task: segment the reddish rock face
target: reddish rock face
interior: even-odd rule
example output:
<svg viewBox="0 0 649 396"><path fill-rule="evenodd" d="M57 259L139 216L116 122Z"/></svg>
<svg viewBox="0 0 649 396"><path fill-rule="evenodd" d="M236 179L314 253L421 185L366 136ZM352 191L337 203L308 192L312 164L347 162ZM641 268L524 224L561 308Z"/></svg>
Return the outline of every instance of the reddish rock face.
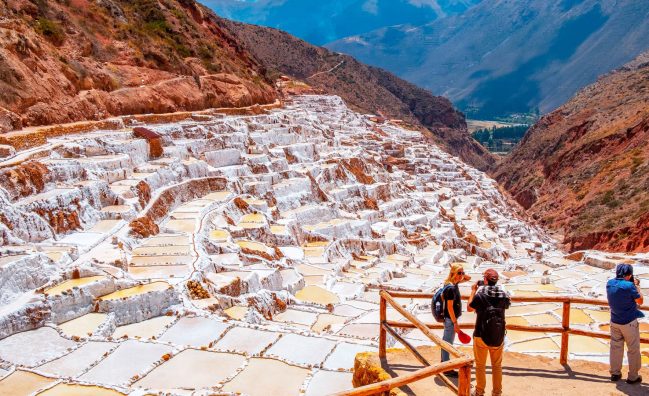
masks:
<svg viewBox="0 0 649 396"><path fill-rule="evenodd" d="M48 171L47 167L38 161L29 161L13 167L0 170L0 184L9 194L11 199L16 199L38 193L43 191L47 181Z"/></svg>
<svg viewBox="0 0 649 396"><path fill-rule="evenodd" d="M142 127L134 127L133 130L134 136L144 138L147 142L149 146L149 158L153 159L161 157L163 153L162 140L161 136L155 132L149 129Z"/></svg>
<svg viewBox="0 0 649 396"><path fill-rule="evenodd" d="M141 207L144 208L149 201L151 197L151 192L150 187L146 182L142 180L136 186L138 201Z"/></svg>
<svg viewBox="0 0 649 396"><path fill-rule="evenodd" d="M571 251L592 248L613 251L649 252L647 224L649 216L649 104L649 52L619 70L606 76L583 90L562 107L544 117L530 129L519 146L494 169L493 175L529 213L543 225L557 231L565 236L564 242Z"/></svg>
<svg viewBox="0 0 649 396"><path fill-rule="evenodd" d="M141 217L130 222L131 233L136 236L140 238L146 238L155 235L159 233L159 227L154 221L147 217Z"/></svg>

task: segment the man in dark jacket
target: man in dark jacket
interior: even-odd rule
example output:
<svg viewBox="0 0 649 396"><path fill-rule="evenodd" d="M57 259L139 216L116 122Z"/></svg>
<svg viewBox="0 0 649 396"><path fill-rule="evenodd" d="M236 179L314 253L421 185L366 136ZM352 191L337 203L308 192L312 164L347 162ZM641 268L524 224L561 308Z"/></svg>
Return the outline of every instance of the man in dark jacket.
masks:
<svg viewBox="0 0 649 396"><path fill-rule="evenodd" d="M611 381L617 381L621 379L621 372L624 348L626 342L629 371L626 382L630 384L641 383L643 378L637 374L641 366L640 338L638 318L645 316L637 307L643 304L643 299L638 280L633 280L633 267L628 264L619 264L616 269L616 278L608 281L606 286L608 302L610 307L611 317L610 330L611 334L610 349L610 367Z"/></svg>
<svg viewBox="0 0 649 396"><path fill-rule="evenodd" d="M500 275L493 269L487 269L483 275L483 281L474 284L468 302L468 311L477 313L476 325L473 335L473 345L476 370L476 383L475 396L484 396L486 384L486 363L487 355L490 356L493 383L492 396L502 396L502 357L504 345L505 327L505 310L510 307L510 295L497 284Z"/></svg>

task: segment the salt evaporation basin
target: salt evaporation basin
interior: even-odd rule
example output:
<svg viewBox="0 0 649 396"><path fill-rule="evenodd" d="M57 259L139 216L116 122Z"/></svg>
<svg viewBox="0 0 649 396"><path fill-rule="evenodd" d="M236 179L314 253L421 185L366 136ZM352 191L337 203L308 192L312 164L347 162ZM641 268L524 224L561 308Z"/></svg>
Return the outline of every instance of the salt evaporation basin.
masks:
<svg viewBox="0 0 649 396"><path fill-rule="evenodd" d="M87 368L100 359L113 348L117 346L117 343L90 341L72 352L38 367L38 371L48 374L55 375L61 377L67 377L72 378L82 374Z"/></svg>
<svg viewBox="0 0 649 396"><path fill-rule="evenodd" d="M129 267L129 274L135 279L141 280L152 279L150 280L159 279L168 280L174 284L180 281L190 273L191 269L188 265L163 265L159 266ZM177 279L177 281L173 283L172 279Z"/></svg>
<svg viewBox="0 0 649 396"><path fill-rule="evenodd" d="M90 313L57 325L64 334L70 337L74 336L81 337L86 337L92 334L107 318L107 314L99 313Z"/></svg>
<svg viewBox="0 0 649 396"><path fill-rule="evenodd" d="M516 316L526 314L540 313L544 313L552 311L560 307L560 304L548 303L539 303L537 304L520 304L512 305L507 311L507 316Z"/></svg>
<svg viewBox="0 0 649 396"><path fill-rule="evenodd" d="M330 304L336 304L340 302L340 301L337 295L323 288L318 286L312 285L313 286L308 286L296 292L295 296L297 299L302 301L325 305Z"/></svg>
<svg viewBox="0 0 649 396"><path fill-rule="evenodd" d="M99 299L104 301L111 300L116 300L135 296L155 291L160 291L168 289L171 286L166 282L159 281L141 285L135 286L130 288L122 289L101 297Z"/></svg>
<svg viewBox="0 0 649 396"><path fill-rule="evenodd" d="M191 251L189 245L175 245L159 246L141 245L141 246L134 248L132 254L134 257L141 256L178 256L176 255L185 256L190 255Z"/></svg>
<svg viewBox="0 0 649 396"><path fill-rule="evenodd" d="M43 293L49 296L53 296L60 295L62 292L70 290L75 287L80 287L96 281L102 280L107 278L104 276L90 276L92 277L87 277L75 279L70 279L50 288L46 289Z"/></svg>
<svg viewBox="0 0 649 396"><path fill-rule="evenodd" d="M93 227L88 230L89 232L102 233L107 233L117 226L119 224L123 221L121 220L100 220L100 221L96 223Z"/></svg>
<svg viewBox="0 0 649 396"><path fill-rule="evenodd" d="M348 324L336 333L342 336L348 336L368 339L372 339L378 337L377 326L376 324Z"/></svg>
<svg viewBox="0 0 649 396"><path fill-rule="evenodd" d="M227 329L230 325L210 318L200 317L183 317L166 331L160 338L160 341L169 342L179 345L187 345L195 347L207 346L220 337Z"/></svg>
<svg viewBox="0 0 649 396"><path fill-rule="evenodd" d="M131 262L131 266L171 266L188 265L192 263L193 259L190 255L153 255L151 256L136 256L132 258Z"/></svg>
<svg viewBox="0 0 649 396"><path fill-rule="evenodd" d="M326 370L319 370L314 375L310 381L305 396L324 396L341 391L348 390L353 388L352 381L352 373L324 371Z"/></svg>
<svg viewBox="0 0 649 396"><path fill-rule="evenodd" d="M124 394L115 390L92 385L70 384L60 383L51 388L38 394L37 396L90 396L88 395L97 396L119 396Z"/></svg>
<svg viewBox="0 0 649 396"><path fill-rule="evenodd" d="M233 327L216 343L214 347L220 350L235 351L245 353L252 355L259 354L278 339L281 333L276 333L248 328L242 327Z"/></svg>
<svg viewBox="0 0 649 396"><path fill-rule="evenodd" d="M173 348L169 346L161 344L148 343L132 340L126 340L119 347L98 364L80 377L79 380L83 381L116 386L126 384L136 375L140 375L156 362L160 361L162 356L171 352Z"/></svg>
<svg viewBox="0 0 649 396"><path fill-rule="evenodd" d="M535 314L533 315L528 315L524 316L529 323L534 326L545 326L556 325L560 323L560 320L555 317L549 314Z"/></svg>
<svg viewBox="0 0 649 396"><path fill-rule="evenodd" d="M246 361L245 357L241 355L226 353L204 351L192 349L187 349L174 356L168 361L157 367L143 378L136 382L133 386L149 389L169 391L176 389L197 389L213 387L218 385L227 378L235 374L237 368L241 367Z"/></svg>
<svg viewBox="0 0 649 396"><path fill-rule="evenodd" d="M354 366L354 360L357 353L364 352L376 352L377 348L371 346L346 342L340 342L335 348L332 353L328 356L323 365L323 368L333 370L352 370Z"/></svg>
<svg viewBox="0 0 649 396"><path fill-rule="evenodd" d="M316 323L311 327L312 331L319 332L331 331L331 328L339 325L343 325L348 319L347 317L330 314L319 314Z"/></svg>
<svg viewBox="0 0 649 396"><path fill-rule="evenodd" d="M271 356L276 356L291 362L307 365L315 365L322 362L335 346L336 342L322 338L310 337L294 334L286 334L281 338L266 351L264 355Z"/></svg>
<svg viewBox="0 0 649 396"><path fill-rule="evenodd" d="M171 219L166 222L163 227L164 228L172 232L187 233L194 233L197 223L195 219L187 220L179 220Z"/></svg>
<svg viewBox="0 0 649 396"><path fill-rule="evenodd" d="M248 310L248 307L244 306L233 306L223 311L226 315L232 319L239 320L243 320Z"/></svg>
<svg viewBox="0 0 649 396"><path fill-rule="evenodd" d="M113 338L121 338L125 336L136 338L149 339L153 337L157 337L164 329L177 318L174 316L160 316L136 323L117 327L112 335Z"/></svg>
<svg viewBox="0 0 649 396"><path fill-rule="evenodd" d="M221 202L226 201L229 197L233 195L231 192L227 191L218 191L207 194L202 199L215 201L217 202Z"/></svg>
<svg viewBox="0 0 649 396"><path fill-rule="evenodd" d="M227 230L223 229L215 229L210 231L209 236L210 239L216 242L227 242L228 238L230 237L230 233Z"/></svg>
<svg viewBox="0 0 649 396"><path fill-rule="evenodd" d="M309 373L309 370L284 363L274 359L258 358L252 358L246 368L223 387L222 391L252 395L283 395L281 396L299 395L300 388Z"/></svg>
<svg viewBox="0 0 649 396"><path fill-rule="evenodd" d="M597 355L598 354L608 354L610 351L609 343L599 339L584 336L574 335L570 335L569 340L568 351L572 354ZM561 336L553 336L554 342L560 345L561 341Z"/></svg>
<svg viewBox="0 0 649 396"><path fill-rule="evenodd" d="M556 342L553 341L552 338L546 337L548 338L542 338L519 342L513 344L508 347L508 351L514 352L531 353L546 353L559 352L559 347ZM528 333L528 338L530 337Z"/></svg>
<svg viewBox="0 0 649 396"><path fill-rule="evenodd" d="M317 313L302 311L290 308L285 311L274 315L273 320L280 322L291 323L307 327L310 327L316 322L318 314Z"/></svg>
<svg viewBox="0 0 649 396"><path fill-rule="evenodd" d="M55 329L48 327L42 327L34 330L18 333L0 340L0 359L16 364L31 367L44 360L50 360L59 357L71 349L77 346L76 342L61 337Z"/></svg>
<svg viewBox="0 0 649 396"><path fill-rule="evenodd" d="M0 395L5 395L9 396L14 395L30 395L39 390L46 388L56 382L57 380L33 373L20 370L17 370L12 373L0 381Z"/></svg>
<svg viewBox="0 0 649 396"><path fill-rule="evenodd" d="M237 226L246 229L256 229L264 227L267 223L266 219L264 215L260 213L252 213L250 214L243 215L237 224Z"/></svg>

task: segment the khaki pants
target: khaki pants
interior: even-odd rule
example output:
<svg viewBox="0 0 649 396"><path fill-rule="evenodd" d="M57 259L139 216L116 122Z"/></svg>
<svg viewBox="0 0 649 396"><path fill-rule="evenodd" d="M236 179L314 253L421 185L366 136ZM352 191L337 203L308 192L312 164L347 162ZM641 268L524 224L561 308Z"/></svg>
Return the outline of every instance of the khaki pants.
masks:
<svg viewBox="0 0 649 396"><path fill-rule="evenodd" d="M622 364L623 360L624 345L626 342L627 350L627 355L629 367L628 379L633 380L637 379L641 364L640 341L639 325L637 319L625 325L621 325L613 323L610 324L611 341L610 342L610 371L611 375L621 375Z"/></svg>
<svg viewBox="0 0 649 396"><path fill-rule="evenodd" d="M487 355L489 355L492 369L492 378L493 386L492 395L497 396L502 394L502 359L504 344L498 347L491 347L485 344L480 337L474 337L473 347L475 360L476 386L475 395L483 395L486 387L486 365Z"/></svg>

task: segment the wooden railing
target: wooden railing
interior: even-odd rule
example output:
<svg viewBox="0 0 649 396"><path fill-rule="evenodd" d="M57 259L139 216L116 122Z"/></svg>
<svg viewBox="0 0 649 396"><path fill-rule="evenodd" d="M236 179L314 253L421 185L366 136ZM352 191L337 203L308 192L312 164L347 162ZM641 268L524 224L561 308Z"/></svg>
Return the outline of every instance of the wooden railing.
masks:
<svg viewBox="0 0 649 396"><path fill-rule="evenodd" d="M332 396L366 396L380 394L394 388L402 386L434 375L438 376L447 386L460 396L470 396L471 372L474 359L458 350L450 344L440 338L431 331L429 325L423 323L394 300L398 293L381 290L380 297L379 356L381 360L386 359L386 346L387 332L406 347L424 367L413 372L376 383L363 386L350 390L337 393ZM453 358L445 362L432 364L394 330L394 327L417 328L433 342L449 353ZM388 304L406 318L410 322L393 322L387 321L387 308ZM458 386L449 380L443 373L453 369L458 369Z"/></svg>
<svg viewBox="0 0 649 396"><path fill-rule="evenodd" d="M383 360L386 356L386 340L388 332L406 347L425 367L414 372L387 380L338 393L333 396L366 396L373 395L435 375L442 379L447 386L461 396L470 395L471 370L474 359L458 350L431 332L430 329L443 329L443 323L426 324L422 322L400 305L394 298L425 299L432 299L435 294L429 293L388 291L380 290L380 299L379 357ZM562 303L562 320L561 327L543 326L531 326L507 324L506 329L517 331L552 333L561 333L560 364L567 365L569 349L569 334L606 339L610 339L610 333L570 328L570 321L571 304L602 306L608 307L608 301L577 297L559 296L527 297L511 296L512 303L529 302ZM430 364L419 352L396 332L394 328L416 328L451 355L453 359L442 363ZM387 304L391 305L394 309L406 318L408 322L395 321L387 320ZM442 373L453 369L459 369L459 378L457 387L446 377ZM473 323L460 323L459 327L465 329L475 328ZM640 343L649 344L649 338L640 336ZM643 305L638 308L644 311L649 311L649 306ZM467 301L468 295L461 298Z"/></svg>

